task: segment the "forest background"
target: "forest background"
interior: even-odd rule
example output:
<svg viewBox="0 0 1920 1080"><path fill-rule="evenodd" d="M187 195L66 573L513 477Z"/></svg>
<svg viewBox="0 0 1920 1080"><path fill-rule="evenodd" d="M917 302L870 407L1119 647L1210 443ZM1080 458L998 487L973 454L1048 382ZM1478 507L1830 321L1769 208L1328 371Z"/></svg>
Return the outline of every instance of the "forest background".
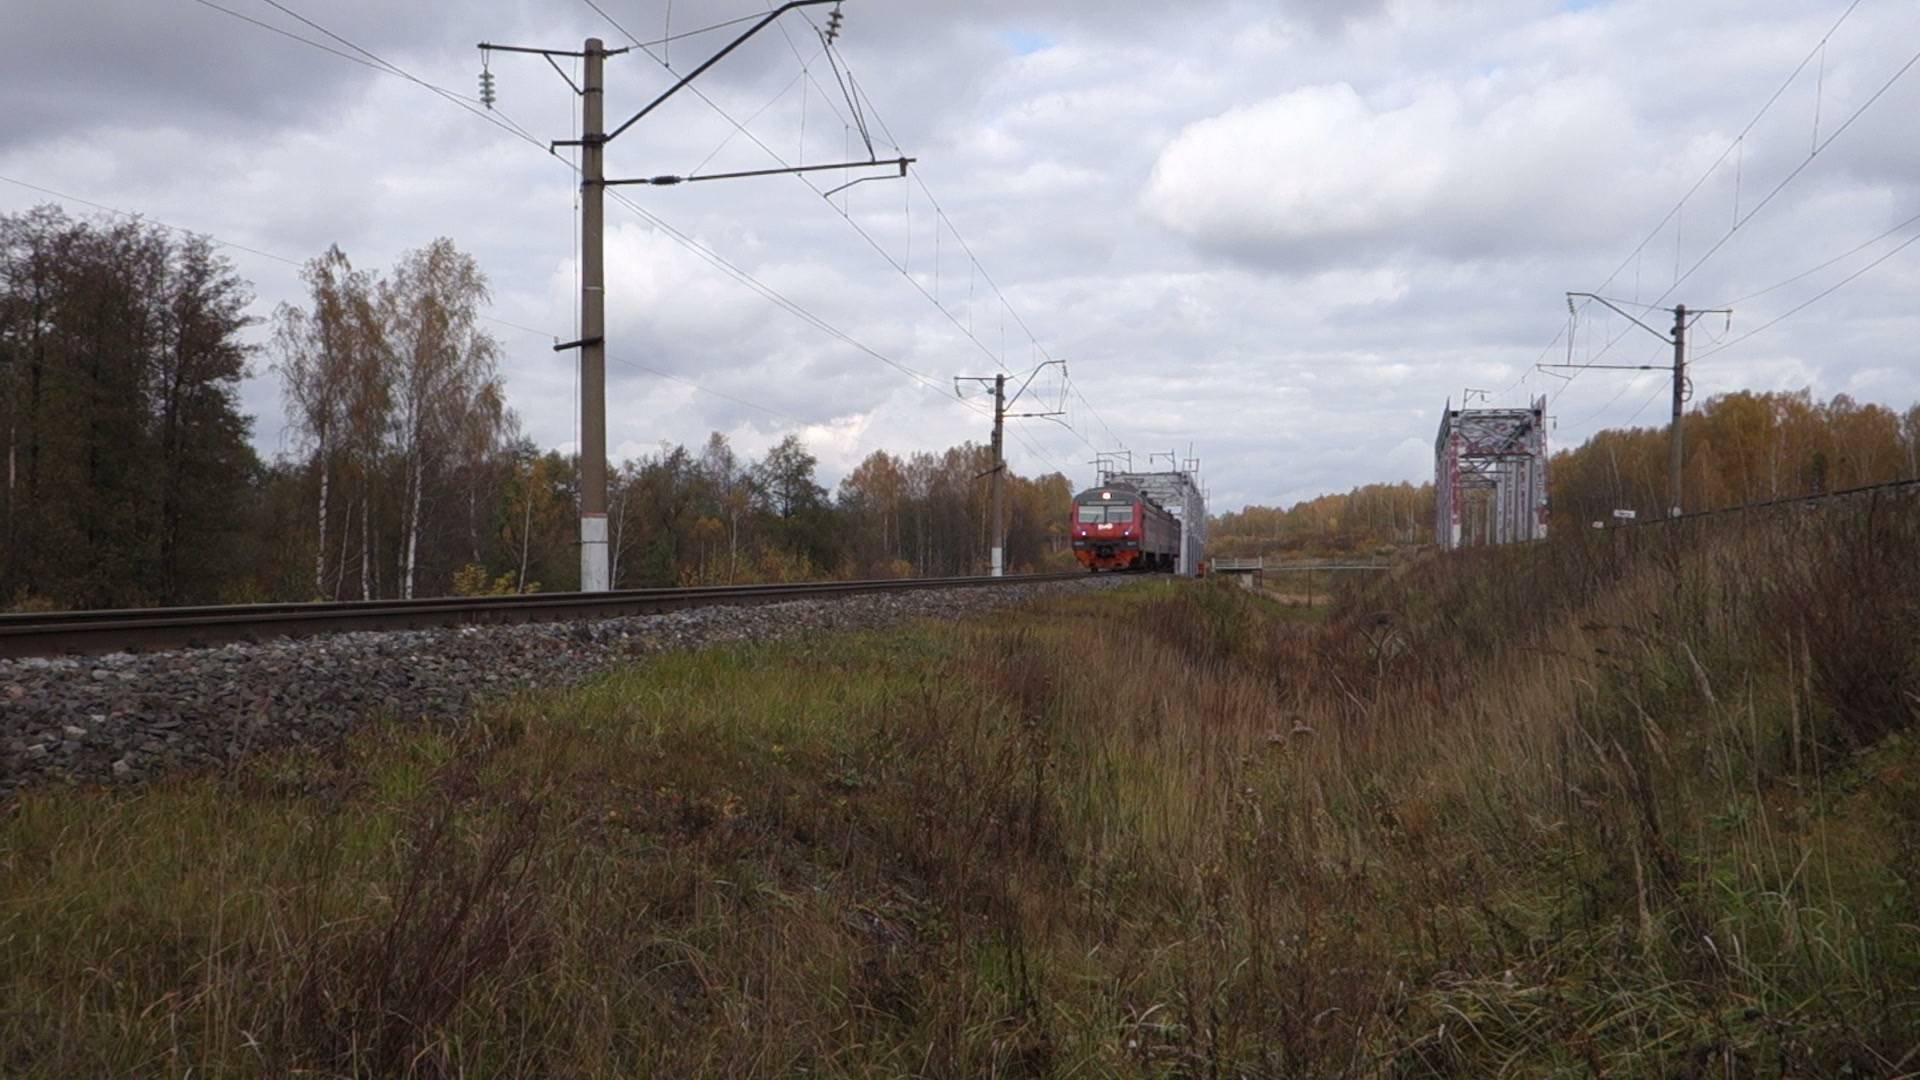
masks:
<svg viewBox="0 0 1920 1080"><path fill-rule="evenodd" d="M527 440L502 392L497 344L481 325L489 297L483 269L445 238L407 254L387 273L357 267L336 247L306 264L307 298L277 306L266 346L247 343L252 288L207 241L136 220L82 220L50 206L0 218L0 423L6 443L6 491L0 505L0 607L100 607L574 589L578 585L576 460ZM609 529L615 587L982 573L987 559L989 449L971 442L939 452L871 453L829 493L803 440L790 434L758 460L743 460L717 431L699 448L671 445L610 468ZM1723 395L1698 404L1686 417L1685 505L1695 510L1920 476L1920 405L1901 412L1839 396L1823 403L1804 392ZM1432 485L1373 484L1284 507L1250 506L1212 519L1213 554L1376 555L1432 542ZM1554 528L1578 527L1624 507L1652 517L1665 502L1666 430L1610 430L1553 457L1550 473ZM1008 477L1008 563L1015 572L1072 567L1065 530L1073 488L1067 476ZM259 458L239 403L240 379L263 363L280 377L295 447L270 461Z"/></svg>

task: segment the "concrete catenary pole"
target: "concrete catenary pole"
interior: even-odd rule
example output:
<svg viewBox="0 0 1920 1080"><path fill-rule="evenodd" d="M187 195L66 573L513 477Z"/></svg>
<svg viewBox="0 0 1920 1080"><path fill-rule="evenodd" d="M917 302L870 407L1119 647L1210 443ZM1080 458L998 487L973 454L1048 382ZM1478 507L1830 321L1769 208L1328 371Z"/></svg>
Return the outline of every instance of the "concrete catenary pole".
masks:
<svg viewBox="0 0 1920 1080"><path fill-rule="evenodd" d="M1682 422L1685 397L1685 370L1687 311L1685 304L1674 307L1674 324L1672 333L1673 355L1671 428L1670 435L1670 517L1679 517L1682 512L1683 450Z"/></svg>
<svg viewBox="0 0 1920 1080"><path fill-rule="evenodd" d="M1669 337L1606 298L1595 293L1568 292L1569 310L1572 311L1572 298L1583 297L1607 307L1670 345L1673 349L1672 372L1672 405L1670 431L1669 517L1679 517L1683 509L1683 412L1687 396L1686 355L1688 320L1711 314L1722 314L1731 319L1732 309L1713 309L1691 310L1681 303L1673 307L1674 323ZM1596 369L1644 371L1658 369L1651 365L1569 364L1542 364L1541 369L1561 368L1585 370Z"/></svg>
<svg viewBox="0 0 1920 1080"><path fill-rule="evenodd" d="M586 39L582 92L582 157L580 414L581 418L580 481L580 589L585 592L606 591L610 586L608 551L606 433L605 428L605 302L603 236L604 158L603 72L606 53L601 38Z"/></svg>
<svg viewBox="0 0 1920 1080"><path fill-rule="evenodd" d="M604 200L606 187L634 184L668 186L701 181L886 166L899 168L901 178L916 159L903 156L886 161L869 159L736 172L608 180L603 169L606 145L688 86L699 76L788 11L832 3L836 7L823 36L829 44L840 32L839 0L786 0L673 84L609 133L605 127L604 68L606 59L629 52L629 46L608 50L600 38L587 38L581 53L480 42L483 55L496 51L541 55L573 87L572 79L553 60L558 55L584 59L583 83L575 88L581 99L581 138L553 142L552 147L577 146L581 148L580 340L555 345L555 351L579 348L580 373L580 590L595 593L611 588L608 545L605 368ZM481 79L482 103L491 109L495 99L491 74L483 68Z"/></svg>
<svg viewBox="0 0 1920 1080"><path fill-rule="evenodd" d="M992 530L990 554L991 575L997 577L1004 575L1004 547L1005 535L1004 496L1005 464L1003 448L1003 433L1005 414L1005 386L1006 376L995 375L994 402L994 427L992 435L992 447L993 466L991 490L991 512Z"/></svg>

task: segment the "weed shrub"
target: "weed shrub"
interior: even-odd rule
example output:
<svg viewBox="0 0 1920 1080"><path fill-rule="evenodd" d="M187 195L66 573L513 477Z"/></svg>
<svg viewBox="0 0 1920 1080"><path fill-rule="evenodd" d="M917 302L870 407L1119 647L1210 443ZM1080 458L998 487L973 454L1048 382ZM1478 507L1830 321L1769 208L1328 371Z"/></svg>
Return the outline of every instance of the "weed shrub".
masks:
<svg viewBox="0 0 1920 1080"><path fill-rule="evenodd" d="M20 799L0 828L0 1071L51 1076L165 1072L358 1075L1223 1075L1899 1075L1919 1062L1920 686L1920 513L1889 500L1427 558L1345 594L1325 623L1305 623L1258 597L1205 583L1158 582L976 623L665 657L575 692L506 702L455 728L381 727L332 750L283 753L226 776L186 777L137 792L50 791Z"/></svg>

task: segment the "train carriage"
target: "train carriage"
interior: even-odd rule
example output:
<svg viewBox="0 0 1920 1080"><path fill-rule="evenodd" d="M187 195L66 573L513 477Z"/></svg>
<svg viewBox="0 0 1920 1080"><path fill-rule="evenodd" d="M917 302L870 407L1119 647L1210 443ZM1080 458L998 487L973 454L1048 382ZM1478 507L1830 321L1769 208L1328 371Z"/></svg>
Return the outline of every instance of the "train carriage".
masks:
<svg viewBox="0 0 1920 1080"><path fill-rule="evenodd" d="M1174 571L1178 566L1182 522L1131 484L1112 483L1084 491L1074 498L1070 534L1075 557L1090 571L1110 570Z"/></svg>

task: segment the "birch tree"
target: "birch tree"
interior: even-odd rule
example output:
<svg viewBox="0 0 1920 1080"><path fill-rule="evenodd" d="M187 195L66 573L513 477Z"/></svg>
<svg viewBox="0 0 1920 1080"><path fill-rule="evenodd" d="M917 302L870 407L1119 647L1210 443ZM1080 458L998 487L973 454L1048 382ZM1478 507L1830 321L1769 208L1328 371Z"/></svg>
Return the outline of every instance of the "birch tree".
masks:
<svg viewBox="0 0 1920 1080"><path fill-rule="evenodd" d="M740 538L742 521L751 508L750 479L741 468L737 457L725 435L716 431L711 433L700 459L700 470L715 494L719 511L726 517L728 540L728 566L726 581L730 584L736 580L739 567Z"/></svg>
<svg viewBox="0 0 1920 1080"><path fill-rule="evenodd" d="M489 404L499 400L498 344L477 325L481 306L489 300L487 283L474 258L458 251L450 240L442 237L427 247L405 255L383 292L395 408L394 450L403 479L402 536L399 570L400 594L410 599L415 593L428 484L456 453L461 432L473 424L502 423L505 411Z"/></svg>
<svg viewBox="0 0 1920 1080"><path fill-rule="evenodd" d="M381 300L385 285L368 277L354 290L352 311L356 332L349 356L341 433L343 474L353 485L350 497L356 498L360 533L360 599L373 599L379 594L376 509L382 503L380 486L388 474L389 440L395 424L393 344L390 339L388 310ZM336 579L336 594L343 592L352 528L342 529L340 571ZM349 505L347 526L354 524L356 507Z"/></svg>
<svg viewBox="0 0 1920 1080"><path fill-rule="evenodd" d="M281 303L274 313L274 371L280 376L290 428L312 457L317 486L314 586L316 596L336 592L327 588L330 504L335 459L355 409L366 407L367 391L353 382L367 374L367 356L376 350L371 283L366 273L355 271L337 244L306 264L301 275L309 288L312 310Z"/></svg>

